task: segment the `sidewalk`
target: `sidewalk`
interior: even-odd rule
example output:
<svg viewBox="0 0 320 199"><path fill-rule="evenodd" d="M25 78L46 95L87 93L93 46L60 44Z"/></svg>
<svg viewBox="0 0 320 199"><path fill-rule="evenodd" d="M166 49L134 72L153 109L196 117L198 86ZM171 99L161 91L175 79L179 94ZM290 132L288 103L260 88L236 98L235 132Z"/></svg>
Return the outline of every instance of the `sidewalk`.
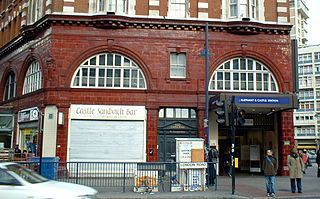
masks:
<svg viewBox="0 0 320 199"><path fill-rule="evenodd" d="M267 198L266 195L265 180L264 176L251 175L253 176L236 176L236 190L234 195L231 194L232 177L220 176L218 179L218 188L216 192L214 187L210 187L207 191L201 192L171 192L139 193L135 193L131 190L126 190L126 193L118 192L110 192L103 188L96 188L99 192L98 197L102 199L109 198L156 198L160 199L171 198L195 198L199 199L220 198ZM302 180L303 190L303 194L295 193L291 193L289 177L285 176L276 176L276 198L307 198L320 199L320 178L316 178L316 168L315 164L312 168L308 168L307 172Z"/></svg>

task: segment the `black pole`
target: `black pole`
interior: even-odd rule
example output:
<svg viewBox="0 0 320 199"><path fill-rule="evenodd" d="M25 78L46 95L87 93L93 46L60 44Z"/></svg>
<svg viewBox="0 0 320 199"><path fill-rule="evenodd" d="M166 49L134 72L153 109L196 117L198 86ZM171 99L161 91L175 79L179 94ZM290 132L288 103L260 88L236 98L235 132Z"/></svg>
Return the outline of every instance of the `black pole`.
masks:
<svg viewBox="0 0 320 199"><path fill-rule="evenodd" d="M232 165L232 196L235 192L235 157L234 159L235 153L234 147L235 145L235 116L237 112L236 109L235 102L235 98L236 97L232 96L231 107L232 108L231 115L231 148L232 161L231 159Z"/></svg>

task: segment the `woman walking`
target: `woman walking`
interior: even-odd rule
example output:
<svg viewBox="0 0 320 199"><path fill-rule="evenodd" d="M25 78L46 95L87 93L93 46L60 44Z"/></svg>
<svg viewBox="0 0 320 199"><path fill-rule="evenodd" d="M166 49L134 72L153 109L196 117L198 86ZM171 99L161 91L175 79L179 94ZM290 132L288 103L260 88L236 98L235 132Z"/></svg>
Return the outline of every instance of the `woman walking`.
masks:
<svg viewBox="0 0 320 199"><path fill-rule="evenodd" d="M295 181L297 182L297 186L299 194L300 193L302 193L302 184L301 180L304 172L304 164L301 157L298 154L298 152L296 148L292 148L290 153L288 156L287 160L287 164L289 168L290 177L291 185L291 189L292 193L294 193L296 192L296 188Z"/></svg>

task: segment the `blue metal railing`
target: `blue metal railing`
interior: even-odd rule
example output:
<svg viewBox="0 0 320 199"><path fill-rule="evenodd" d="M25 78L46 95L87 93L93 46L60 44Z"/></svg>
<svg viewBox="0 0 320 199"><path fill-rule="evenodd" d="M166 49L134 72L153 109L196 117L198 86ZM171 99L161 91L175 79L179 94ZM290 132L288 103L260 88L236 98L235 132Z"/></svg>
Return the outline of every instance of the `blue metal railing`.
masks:
<svg viewBox="0 0 320 199"><path fill-rule="evenodd" d="M60 162L42 162L42 166L38 162L32 161L34 162L18 162L30 169L38 172L40 167L41 166L41 175L50 179L60 181L86 185L93 187L101 187L110 188L110 190L126 192L128 190L134 190L138 192L151 191L159 191L164 192L184 190L204 190L205 186L214 186L217 190L217 171L216 173L217 163L212 162L206 163L208 169L196 169L191 167L183 168L183 163L169 162Z"/></svg>

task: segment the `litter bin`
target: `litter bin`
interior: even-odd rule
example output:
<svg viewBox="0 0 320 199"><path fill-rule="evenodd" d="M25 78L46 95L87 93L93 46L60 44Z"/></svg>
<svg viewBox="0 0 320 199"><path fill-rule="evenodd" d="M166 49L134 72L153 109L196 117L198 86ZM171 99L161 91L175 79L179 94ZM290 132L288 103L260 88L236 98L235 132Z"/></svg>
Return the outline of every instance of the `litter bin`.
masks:
<svg viewBox="0 0 320 199"><path fill-rule="evenodd" d="M41 175L46 178L53 180L56 180L58 177L59 159L59 157L43 157L42 160L42 165L38 165L41 166ZM40 158L38 157L35 158L35 163L40 163Z"/></svg>

